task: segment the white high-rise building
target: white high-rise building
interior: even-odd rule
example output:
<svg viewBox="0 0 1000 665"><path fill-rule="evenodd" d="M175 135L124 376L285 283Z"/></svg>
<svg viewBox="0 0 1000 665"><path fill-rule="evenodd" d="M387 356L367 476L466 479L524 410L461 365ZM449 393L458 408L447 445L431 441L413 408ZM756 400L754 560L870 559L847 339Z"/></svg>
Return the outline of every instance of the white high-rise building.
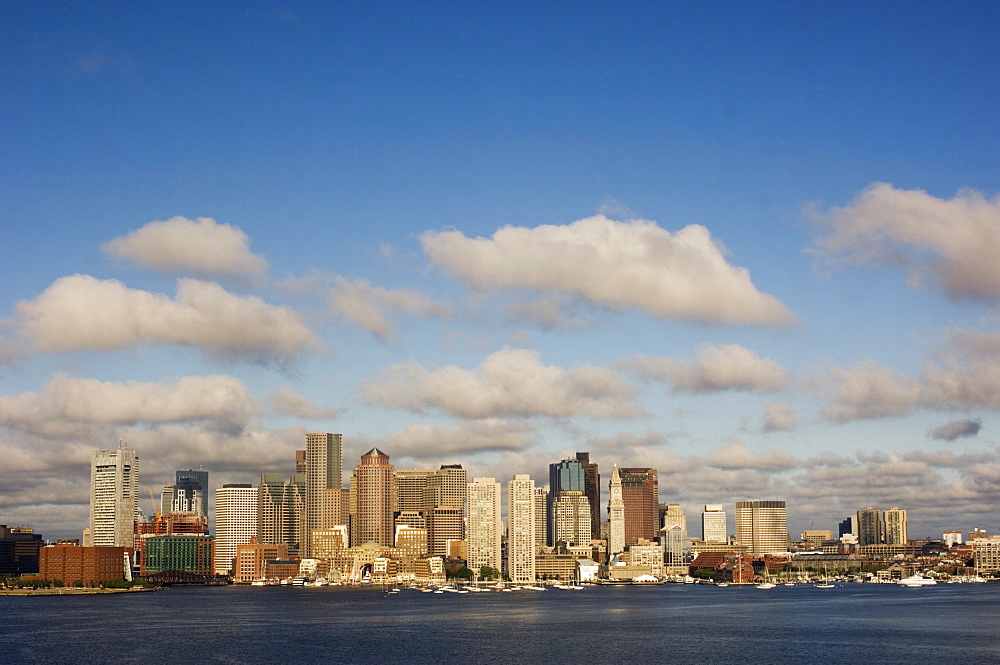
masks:
<svg viewBox="0 0 1000 665"><path fill-rule="evenodd" d="M135 521L139 518L138 487L139 461L135 451L124 444L116 450L94 451L92 455L91 476L91 493L89 526L91 543L95 546L135 547Z"/></svg>
<svg viewBox="0 0 1000 665"><path fill-rule="evenodd" d="M891 545L905 545L908 541L906 510L895 507L883 512L885 543Z"/></svg>
<svg viewBox="0 0 1000 665"><path fill-rule="evenodd" d="M582 491L562 491L552 502L551 517L552 521L551 528L555 544L564 543L574 545L589 545L592 536L590 507L588 499Z"/></svg>
<svg viewBox="0 0 1000 665"><path fill-rule="evenodd" d="M467 533L468 553L467 566L475 572L486 566L502 571L501 486L494 478L475 478L468 486L468 526Z"/></svg>
<svg viewBox="0 0 1000 665"><path fill-rule="evenodd" d="M532 583L535 579L536 532L535 523L535 500L534 482L527 474L514 475L508 486L508 575L514 583Z"/></svg>
<svg viewBox="0 0 1000 665"><path fill-rule="evenodd" d="M214 568L216 574L228 574L232 568L238 545L250 544L252 538L257 538L258 506L258 489L251 484L226 484L216 489L215 522L215 541Z"/></svg>
<svg viewBox="0 0 1000 665"><path fill-rule="evenodd" d="M609 521L608 558L614 557L624 551L625 545L625 506L622 494L622 480L617 466L615 464L609 486L609 496L608 513Z"/></svg>
<svg viewBox="0 0 1000 665"><path fill-rule="evenodd" d="M550 485L547 484L540 487L536 487L534 491L535 495L535 522L536 544L536 553L538 548L546 546L548 535L548 509Z"/></svg>
<svg viewBox="0 0 1000 665"><path fill-rule="evenodd" d="M704 507L702 515L702 542L726 542L728 538L727 521L727 517L721 504L709 504Z"/></svg>

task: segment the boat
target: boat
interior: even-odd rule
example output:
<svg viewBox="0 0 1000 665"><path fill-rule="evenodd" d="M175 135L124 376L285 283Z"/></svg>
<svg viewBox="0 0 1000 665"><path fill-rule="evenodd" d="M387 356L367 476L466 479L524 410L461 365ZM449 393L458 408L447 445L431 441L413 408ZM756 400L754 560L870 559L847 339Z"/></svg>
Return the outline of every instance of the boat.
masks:
<svg viewBox="0 0 1000 665"><path fill-rule="evenodd" d="M817 584L812 585L817 588L834 588L835 586L834 584L830 583L821 583Z"/></svg>
<svg viewBox="0 0 1000 665"><path fill-rule="evenodd" d="M758 589L772 589L776 587L777 586L773 583L768 582L764 582L755 586Z"/></svg>
<svg viewBox="0 0 1000 665"><path fill-rule="evenodd" d="M936 585L938 581L916 575L910 577L901 579L897 581L897 584L909 587L918 587L923 586Z"/></svg>

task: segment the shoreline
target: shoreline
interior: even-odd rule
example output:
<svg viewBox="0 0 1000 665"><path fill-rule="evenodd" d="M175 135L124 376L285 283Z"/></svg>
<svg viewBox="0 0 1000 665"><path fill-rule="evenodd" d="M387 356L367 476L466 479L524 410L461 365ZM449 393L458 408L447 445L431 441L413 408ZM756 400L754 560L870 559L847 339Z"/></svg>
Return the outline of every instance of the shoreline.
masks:
<svg viewBox="0 0 1000 665"><path fill-rule="evenodd" d="M0 590L0 596L50 596L73 595L90 595L143 592L162 591L166 587L139 587L123 589L83 588L69 587L67 588L56 588L34 589L23 588L15 589L4 589Z"/></svg>

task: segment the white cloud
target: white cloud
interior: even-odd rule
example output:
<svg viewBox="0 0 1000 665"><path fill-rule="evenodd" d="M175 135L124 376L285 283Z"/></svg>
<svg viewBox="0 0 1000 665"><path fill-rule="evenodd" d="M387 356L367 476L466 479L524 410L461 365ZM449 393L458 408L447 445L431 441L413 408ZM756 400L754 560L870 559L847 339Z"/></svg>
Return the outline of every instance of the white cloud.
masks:
<svg viewBox="0 0 1000 665"><path fill-rule="evenodd" d="M794 430L797 426L797 420L790 405L783 403L772 402L765 406L764 421L762 428L763 432L789 431Z"/></svg>
<svg viewBox="0 0 1000 665"><path fill-rule="evenodd" d="M36 434L55 436L86 432L91 425L110 426L162 423L212 421L216 427L239 427L252 415L258 412L257 403L240 380L226 376L187 376L167 384L131 381L119 383L64 376L58 376L49 381L40 392L0 397L0 425Z"/></svg>
<svg viewBox="0 0 1000 665"><path fill-rule="evenodd" d="M393 366L384 373L381 379L361 382L361 391L366 401L373 404L419 412L429 408L436 408L446 413L468 418L543 415L561 416L582 415L611 418L632 416L638 413L631 389L612 369L584 365L569 370L543 365L536 351L505 347L486 358L480 366L471 371L449 366L429 372L416 363Z"/></svg>
<svg viewBox="0 0 1000 665"><path fill-rule="evenodd" d="M677 392L712 392L730 390L776 391L786 387L787 375L783 367L775 361L761 358L754 352L744 347L734 344L719 346L704 344L699 347L695 360L691 362L665 357L638 355L622 365L645 379L669 382Z"/></svg>
<svg viewBox="0 0 1000 665"><path fill-rule="evenodd" d="M74 275L59 278L34 300L18 302L16 311L21 332L39 352L66 352L86 350L109 351L144 343L164 343L190 345L219 356L243 356L267 360L291 358L301 351L316 345L316 340L299 315L290 308L271 305L254 296L238 297L214 283L190 279L178 279L176 298L172 300L165 295L129 288L117 280L100 280L87 275Z"/></svg>
<svg viewBox="0 0 1000 665"><path fill-rule="evenodd" d="M271 407L276 413L292 415L302 419L320 420L334 418L341 412L335 408L323 408L297 393L291 387L282 387L272 392L270 399Z"/></svg>
<svg viewBox="0 0 1000 665"><path fill-rule="evenodd" d="M170 274L191 273L207 276L238 276L263 277L268 269L268 261L249 250L249 238L240 228L227 224L219 224L212 218L189 219L179 216L163 221L153 221L134 231L105 243L101 248L108 254L144 267Z"/></svg>
<svg viewBox="0 0 1000 665"><path fill-rule="evenodd" d="M817 240L817 251L833 261L844 260L859 265L882 266L899 266L907 272L910 285L916 287L928 278L941 285L951 298L972 298L994 301L1000 298L1000 237L1000 196L989 199L972 190L961 190L952 199L940 199L920 190L903 190L886 183L874 183L859 195L850 206L832 208L820 218L827 232Z"/></svg>
<svg viewBox="0 0 1000 665"><path fill-rule="evenodd" d="M921 387L919 383L894 370L883 367L870 360L860 363L851 370L833 369L834 391L833 404L824 411L825 418L837 422L845 422L854 420L906 415L919 402L921 395Z"/></svg>
<svg viewBox="0 0 1000 665"><path fill-rule="evenodd" d="M448 461L458 455L473 456L477 454L526 450L536 443L531 426L523 422L512 422L497 418L464 421L450 428L434 424L412 424L373 443L395 456L426 460Z"/></svg>
<svg viewBox="0 0 1000 665"><path fill-rule="evenodd" d="M387 289L373 285L367 280L361 279L352 281L340 276L333 276L333 285L327 295L330 312L352 321L365 330L384 340L394 337L396 332L392 319L400 312L412 315L428 317L443 317L449 313L445 306L417 290L407 289Z"/></svg>
<svg viewBox="0 0 1000 665"><path fill-rule="evenodd" d="M778 449L773 449L760 453L753 453L744 443L736 441L731 443L723 448L712 451L705 458L705 465L719 469L744 469L768 471L777 471L797 468L802 462L786 451Z"/></svg>
<svg viewBox="0 0 1000 665"><path fill-rule="evenodd" d="M531 228L505 226L489 238L468 238L458 231L426 232L420 238L428 259L476 288L523 288L578 296L613 310L634 307L657 317L695 321L707 324L789 325L794 317L775 297L759 292L751 282L748 270L728 264L724 249L703 226L690 225L673 234L648 221L617 222L599 215L561 226L547 225Z"/></svg>

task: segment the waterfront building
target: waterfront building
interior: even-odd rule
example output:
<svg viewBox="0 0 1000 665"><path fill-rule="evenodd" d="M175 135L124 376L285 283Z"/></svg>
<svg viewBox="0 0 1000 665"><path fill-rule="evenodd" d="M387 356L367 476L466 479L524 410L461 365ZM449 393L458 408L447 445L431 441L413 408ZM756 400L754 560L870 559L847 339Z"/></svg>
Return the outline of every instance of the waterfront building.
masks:
<svg viewBox="0 0 1000 665"><path fill-rule="evenodd" d="M233 571L234 583L251 583L258 580L268 579L267 565L269 561L283 560L288 558L287 546L280 543L259 543L255 541L237 546Z"/></svg>
<svg viewBox="0 0 1000 665"><path fill-rule="evenodd" d="M356 467L351 479L351 544L356 545L372 542L391 548L394 541L394 527L393 512L396 504L394 467L389 463L389 456L376 447L361 456L361 463Z"/></svg>
<svg viewBox="0 0 1000 665"><path fill-rule="evenodd" d="M704 506L704 510L702 514L702 541L707 542L727 542L728 538L727 517L721 504L709 504Z"/></svg>
<svg viewBox="0 0 1000 665"><path fill-rule="evenodd" d="M232 569L238 546L251 543L257 536L257 516L258 494L257 488L250 484L225 484L215 491L215 544L214 567L216 574L229 574Z"/></svg>
<svg viewBox="0 0 1000 665"><path fill-rule="evenodd" d="M7 577L16 577L27 574L34 574L39 572L39 551L43 544L41 534L35 534L32 528L24 527L13 527L9 528L5 525L0 525L0 578Z"/></svg>
<svg viewBox="0 0 1000 665"><path fill-rule="evenodd" d="M214 539L208 534L174 534L170 535L146 535L142 537L143 544L139 558L140 574L144 576L153 573L169 571L181 571L199 573L207 575L212 574L214 557Z"/></svg>
<svg viewBox="0 0 1000 665"><path fill-rule="evenodd" d="M306 479L305 495L306 513L305 544L304 551L309 552L309 537L312 530L325 528L342 522L341 508L336 515L328 513L335 503L339 509L342 488L343 440L342 434L326 433L307 433L306 438L306 453L305 457ZM326 490L338 490L332 494Z"/></svg>
<svg viewBox="0 0 1000 665"><path fill-rule="evenodd" d="M138 492L139 488L139 461L135 451L122 444L118 449L94 451L91 460L91 490L89 526L91 543L95 546L134 547L134 524L139 518Z"/></svg>
<svg viewBox="0 0 1000 665"><path fill-rule="evenodd" d="M657 471L651 468L621 468L619 472L621 480L621 494L624 505L625 533L625 546L638 543L640 539L653 540L659 535L659 504Z"/></svg>
<svg viewBox="0 0 1000 665"><path fill-rule="evenodd" d="M517 474L508 482L508 549L507 574L514 583L530 583L536 579L535 561L536 557L535 500L534 482L527 474Z"/></svg>
<svg viewBox="0 0 1000 665"><path fill-rule="evenodd" d="M747 547L754 556L784 552L788 550L789 542L787 530L787 514L785 501L755 500L736 502L736 534L737 542Z"/></svg>
<svg viewBox="0 0 1000 665"><path fill-rule="evenodd" d="M502 570L501 548L502 542L501 519L501 485L493 478L475 478L468 486L468 528L467 535L468 547L467 566L476 573L485 565L498 570Z"/></svg>
<svg viewBox="0 0 1000 665"><path fill-rule="evenodd" d="M1000 536L987 537L987 536L970 540L973 548L974 563L977 573L981 575L991 575L1000 571Z"/></svg>
<svg viewBox="0 0 1000 665"><path fill-rule="evenodd" d="M396 491L395 508L397 515L410 511L417 511L424 517L429 539L429 551L433 556L447 557L449 542L466 539L465 527L467 483L467 471L459 464L446 464L437 470L425 469L399 470L395 472Z"/></svg>
<svg viewBox="0 0 1000 665"><path fill-rule="evenodd" d="M575 581L577 576L577 562L578 556L574 554L561 554L556 552L544 551L535 555L534 566L535 577L539 580L553 580L567 583Z"/></svg>
<svg viewBox="0 0 1000 665"><path fill-rule="evenodd" d="M428 544L428 532L426 528L402 524L397 522L396 526L395 541L395 546L401 556L408 557L419 557L427 554Z"/></svg>
<svg viewBox="0 0 1000 665"><path fill-rule="evenodd" d="M599 468L597 463L591 462L589 452L576 452L576 459L582 466L584 477L584 493L588 500L591 510L591 539L600 539L601 521L600 507L601 503L601 492Z"/></svg>
<svg viewBox="0 0 1000 665"><path fill-rule="evenodd" d="M78 582L86 586L97 586L104 582L131 579L131 565L132 547L55 545L43 547L39 550L39 578L49 580L62 580L65 585L73 585Z"/></svg>
<svg viewBox="0 0 1000 665"><path fill-rule="evenodd" d="M625 516L625 506L622 495L622 485L621 476L617 466L614 465L609 487L608 522L609 526L608 545L607 553L609 560L624 551L626 543Z"/></svg>

